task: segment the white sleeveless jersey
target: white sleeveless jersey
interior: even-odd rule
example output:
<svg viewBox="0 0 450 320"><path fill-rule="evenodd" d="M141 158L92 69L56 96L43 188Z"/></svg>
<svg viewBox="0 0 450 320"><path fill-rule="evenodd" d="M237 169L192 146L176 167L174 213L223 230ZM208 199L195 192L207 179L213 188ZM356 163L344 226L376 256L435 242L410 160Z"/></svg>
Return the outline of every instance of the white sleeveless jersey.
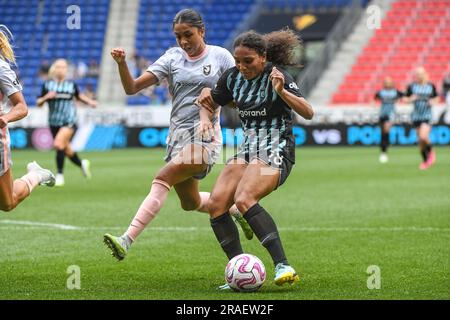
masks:
<svg viewBox="0 0 450 320"><path fill-rule="evenodd" d="M171 136L175 136L175 131L192 129L199 120L199 109L194 103L200 94L203 88L213 88L222 74L227 70L235 66L234 58L228 50L217 46L207 45L204 53L193 61L180 47L175 47L170 49L153 64L147 70L155 75L159 81L167 79L169 86L169 90L172 96L172 109L171 114L169 139L168 144L171 144Z"/></svg>
<svg viewBox="0 0 450 320"><path fill-rule="evenodd" d="M17 76L8 63L0 58L0 115L3 115L3 103L7 101L9 96L17 92L22 91L22 87L19 82ZM0 128L0 176L4 175L11 165L10 141L7 127L3 127L5 128Z"/></svg>
<svg viewBox="0 0 450 320"><path fill-rule="evenodd" d="M7 101L8 97L17 92L22 91L22 87L17 77L16 73L12 70L10 64L0 58L0 98L1 96L0 103L0 114L3 114L3 103Z"/></svg>

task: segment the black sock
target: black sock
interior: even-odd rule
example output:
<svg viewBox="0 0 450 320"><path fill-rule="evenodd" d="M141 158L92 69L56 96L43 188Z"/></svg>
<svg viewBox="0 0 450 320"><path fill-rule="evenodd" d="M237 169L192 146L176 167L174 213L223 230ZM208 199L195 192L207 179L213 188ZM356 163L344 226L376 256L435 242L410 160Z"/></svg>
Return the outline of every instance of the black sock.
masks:
<svg viewBox="0 0 450 320"><path fill-rule="evenodd" d="M431 152L432 148L431 144L427 144L425 148L426 157L427 161Z"/></svg>
<svg viewBox="0 0 450 320"><path fill-rule="evenodd" d="M243 253L239 237L239 233L237 228L229 213L228 212L216 218L210 220L212 228L222 248L226 254L229 260L236 256Z"/></svg>
<svg viewBox="0 0 450 320"><path fill-rule="evenodd" d="M57 150L56 155L57 170L59 174L62 174L63 172L64 165L65 155L64 151L60 150Z"/></svg>
<svg viewBox="0 0 450 320"><path fill-rule="evenodd" d="M427 154L425 150L421 150L421 154L423 159L423 162L426 162L427 158Z"/></svg>
<svg viewBox="0 0 450 320"><path fill-rule="evenodd" d="M272 258L275 265L281 263L288 264L275 222L265 209L257 203L248 210L244 215L244 217L247 221L260 241L263 246L268 250Z"/></svg>
<svg viewBox="0 0 450 320"><path fill-rule="evenodd" d="M74 163L76 166L81 167L82 165L81 160L79 158L77 153L74 153L72 157L69 157L69 158L73 164Z"/></svg>
<svg viewBox="0 0 450 320"><path fill-rule="evenodd" d="M382 133L381 140L381 149L384 154L386 152L389 145L389 134L387 133Z"/></svg>

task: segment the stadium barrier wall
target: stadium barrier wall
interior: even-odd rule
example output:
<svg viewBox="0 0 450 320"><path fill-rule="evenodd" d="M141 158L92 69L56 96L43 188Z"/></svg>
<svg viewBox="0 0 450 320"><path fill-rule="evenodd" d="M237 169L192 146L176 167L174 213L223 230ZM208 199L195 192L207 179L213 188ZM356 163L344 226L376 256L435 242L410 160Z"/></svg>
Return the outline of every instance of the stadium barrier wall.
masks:
<svg viewBox="0 0 450 320"><path fill-rule="evenodd" d="M168 129L171 107L143 107L141 108L108 108L96 110L84 109L79 109L79 123L77 131L72 141L72 145L75 150L109 150L115 148L140 147L148 148L157 147L165 147ZM296 146L371 146L378 145L380 141L380 129L378 125L378 109L366 107L354 107L350 108L318 108L313 121L299 121L293 128ZM51 150L53 140L47 125L47 110L32 108L27 118L10 126L10 133L11 147L17 149L33 148L39 150ZM416 133L409 122L410 109L406 106L400 109L390 135L390 141L392 145L414 145L417 140ZM450 111L443 106L433 108L433 120L434 124L431 135L432 142L436 145L450 145ZM242 142L243 136L242 128L224 128L222 130L224 145L230 147L238 145Z"/></svg>

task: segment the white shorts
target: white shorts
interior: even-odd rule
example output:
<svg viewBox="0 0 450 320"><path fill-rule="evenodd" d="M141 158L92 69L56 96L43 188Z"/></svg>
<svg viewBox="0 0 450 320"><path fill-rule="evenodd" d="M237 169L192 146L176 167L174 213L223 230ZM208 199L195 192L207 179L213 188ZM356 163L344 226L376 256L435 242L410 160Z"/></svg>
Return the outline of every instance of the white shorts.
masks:
<svg viewBox="0 0 450 320"><path fill-rule="evenodd" d="M223 142L221 129L219 124L216 124L214 128L214 140L210 142L202 141L200 137L196 134L198 127L186 130L187 129L182 129L171 132L167 140L166 157L163 159L168 162L175 158L182 149L186 146L192 144L205 149L208 155L208 159L205 159L208 165L207 170L193 177L196 179L203 179L208 174L219 157L222 149Z"/></svg>
<svg viewBox="0 0 450 320"><path fill-rule="evenodd" d="M0 129L0 176L2 176L8 171L12 164L11 157L10 145L9 134L7 127Z"/></svg>

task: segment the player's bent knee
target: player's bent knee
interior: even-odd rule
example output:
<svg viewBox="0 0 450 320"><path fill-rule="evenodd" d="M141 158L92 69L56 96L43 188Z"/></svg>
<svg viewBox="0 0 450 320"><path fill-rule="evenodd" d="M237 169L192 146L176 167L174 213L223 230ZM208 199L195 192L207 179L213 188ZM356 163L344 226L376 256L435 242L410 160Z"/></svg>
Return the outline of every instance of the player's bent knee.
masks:
<svg viewBox="0 0 450 320"><path fill-rule="evenodd" d="M58 141L55 141L53 145L56 150L60 151L64 151L66 147L65 148L64 144Z"/></svg>
<svg viewBox="0 0 450 320"><path fill-rule="evenodd" d="M220 199L216 198L218 197L211 196L207 204L210 215L214 216L222 214L225 210L224 206L221 203Z"/></svg>
<svg viewBox="0 0 450 320"><path fill-rule="evenodd" d="M244 213L256 203L257 201L256 199L246 192L242 192L236 195L235 196L235 203L237 207L240 212Z"/></svg>
<svg viewBox="0 0 450 320"><path fill-rule="evenodd" d="M183 210L188 211L193 211L197 209L200 205L200 202L196 203L192 201L181 201L181 206Z"/></svg>
<svg viewBox="0 0 450 320"><path fill-rule="evenodd" d="M9 212L13 210L13 209L17 206L11 203L6 203L8 204L0 204L0 210L2 211Z"/></svg>

